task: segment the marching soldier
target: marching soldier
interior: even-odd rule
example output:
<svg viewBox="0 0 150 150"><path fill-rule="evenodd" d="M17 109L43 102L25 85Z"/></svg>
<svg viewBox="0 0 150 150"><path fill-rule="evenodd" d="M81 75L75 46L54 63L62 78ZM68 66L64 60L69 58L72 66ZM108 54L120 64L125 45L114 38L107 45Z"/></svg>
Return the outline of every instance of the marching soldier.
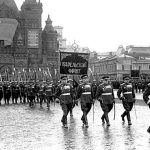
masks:
<svg viewBox="0 0 150 150"><path fill-rule="evenodd" d="M32 84L30 84L28 88L27 96L29 101L29 107L33 107L34 105L35 98L35 94L34 85Z"/></svg>
<svg viewBox="0 0 150 150"><path fill-rule="evenodd" d="M38 96L40 100L40 106L41 108L45 97L45 89L46 89L43 83L43 81L40 85L39 94Z"/></svg>
<svg viewBox="0 0 150 150"><path fill-rule="evenodd" d="M110 122L109 120L108 113L112 110L113 106L114 102L115 103L114 99L114 95L113 88L109 81L110 81L110 78L107 76L102 77L103 80L100 80L104 82L103 83L99 85L97 89L96 96L98 100L99 102L100 100L100 104L103 111L104 112L101 118L102 119L102 123L105 124L105 120L108 127L109 125L110 127Z"/></svg>
<svg viewBox="0 0 150 150"><path fill-rule="evenodd" d="M143 98L144 102L149 106L150 109L150 101L149 97L150 93L150 83L149 83L146 88L143 94ZM150 125L149 128L147 130L148 133L150 133Z"/></svg>
<svg viewBox="0 0 150 150"><path fill-rule="evenodd" d="M16 89L16 93L15 100L15 104L19 103L18 102L18 98L20 97L21 93L20 88L18 83L17 82ZM22 100L20 98L20 103L22 103Z"/></svg>
<svg viewBox="0 0 150 150"><path fill-rule="evenodd" d="M3 88L3 90L4 102L6 105L6 91L8 86L6 82L7 81L4 81Z"/></svg>
<svg viewBox="0 0 150 150"><path fill-rule="evenodd" d="M131 109L132 111L133 105L135 102L135 96L134 89L132 85L129 81L130 81L130 77L128 76L127 76L123 77L123 79L124 83L120 85L120 87L117 92L117 95L120 100L122 100L122 103L125 110L123 114L121 116L123 122L125 122L125 121L124 117L127 116L128 124L128 125L132 125L131 120L130 113ZM121 96L121 92L123 95L124 96Z"/></svg>
<svg viewBox="0 0 150 150"><path fill-rule="evenodd" d="M16 94L16 87L15 82L12 82L11 87L12 99L12 104L14 104L14 102Z"/></svg>
<svg viewBox="0 0 150 150"><path fill-rule="evenodd" d="M75 107L76 93L76 89L73 85L73 80L72 79L68 79L68 85L69 83L72 88L72 108L70 110L70 116L73 116L73 108Z"/></svg>
<svg viewBox="0 0 150 150"><path fill-rule="evenodd" d="M83 127L86 126L84 127L88 128L88 121L87 116L91 109L92 105L94 102L94 97L91 96L93 96L92 91L92 86L89 82L89 80L88 75L82 75L81 78L82 78L82 82L79 86L77 92L77 97L78 101L80 98L81 102L80 100L81 105L81 109L83 113L82 117L81 118L81 119L83 123Z"/></svg>
<svg viewBox="0 0 150 150"><path fill-rule="evenodd" d="M11 87L9 83L10 82L7 82L7 86L6 91L4 96L5 98L6 103L9 105L9 103L11 95Z"/></svg>
<svg viewBox="0 0 150 150"><path fill-rule="evenodd" d="M53 93L53 88L51 83L50 85L49 81L46 86L45 92L46 94L47 104L47 108L49 111L50 107L50 102L52 101Z"/></svg>
<svg viewBox="0 0 150 150"><path fill-rule="evenodd" d="M3 86L1 81L0 84L0 104L1 106L1 101L3 97Z"/></svg>
<svg viewBox="0 0 150 150"><path fill-rule="evenodd" d="M21 92L20 97L20 99L21 103L23 98L23 103L25 104L26 103L27 89L27 84L23 83L22 83L18 86L20 86L20 94Z"/></svg>
<svg viewBox="0 0 150 150"><path fill-rule="evenodd" d="M57 91L56 96L59 97L60 101L60 105L61 105L63 111L63 115L61 121L64 127L67 128L68 128L67 121L67 116L69 112L72 108L72 101L73 103L72 98L72 87L71 85L67 83L67 76L62 76L61 79L61 83L58 88Z"/></svg>

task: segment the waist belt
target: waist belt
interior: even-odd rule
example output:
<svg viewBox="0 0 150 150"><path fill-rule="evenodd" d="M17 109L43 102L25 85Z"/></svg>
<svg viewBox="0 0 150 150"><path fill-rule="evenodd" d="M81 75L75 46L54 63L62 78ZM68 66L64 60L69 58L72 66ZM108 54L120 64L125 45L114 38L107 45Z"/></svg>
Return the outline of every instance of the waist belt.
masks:
<svg viewBox="0 0 150 150"><path fill-rule="evenodd" d="M81 94L86 95L91 94L91 92L90 92L85 92Z"/></svg>
<svg viewBox="0 0 150 150"><path fill-rule="evenodd" d="M132 92L125 92L122 94L132 94Z"/></svg>
<svg viewBox="0 0 150 150"><path fill-rule="evenodd" d="M112 95L112 93L102 93L102 95Z"/></svg>
<svg viewBox="0 0 150 150"><path fill-rule="evenodd" d="M63 93L65 94L60 94L63 95L70 95L70 93Z"/></svg>

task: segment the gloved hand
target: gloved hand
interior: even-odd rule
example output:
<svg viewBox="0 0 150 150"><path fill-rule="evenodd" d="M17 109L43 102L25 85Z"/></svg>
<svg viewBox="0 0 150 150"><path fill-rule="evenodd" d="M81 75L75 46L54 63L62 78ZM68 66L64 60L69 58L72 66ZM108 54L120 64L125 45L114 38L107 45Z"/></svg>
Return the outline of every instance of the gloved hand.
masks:
<svg viewBox="0 0 150 150"><path fill-rule="evenodd" d="M135 97L134 99L133 97L133 103L137 102L136 101Z"/></svg>
<svg viewBox="0 0 150 150"><path fill-rule="evenodd" d="M121 98L119 99L123 101L125 98L123 97L119 97Z"/></svg>
<svg viewBox="0 0 150 150"><path fill-rule="evenodd" d="M115 104L115 100L113 100L113 104Z"/></svg>

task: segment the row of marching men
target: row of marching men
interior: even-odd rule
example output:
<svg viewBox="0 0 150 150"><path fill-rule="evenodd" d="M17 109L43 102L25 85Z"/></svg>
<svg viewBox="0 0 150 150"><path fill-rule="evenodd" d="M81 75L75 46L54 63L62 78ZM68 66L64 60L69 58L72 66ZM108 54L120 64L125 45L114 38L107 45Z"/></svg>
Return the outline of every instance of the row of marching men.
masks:
<svg viewBox="0 0 150 150"><path fill-rule="evenodd" d="M89 82L89 78L88 75L82 75L81 78L82 78L82 82L78 87L76 90L76 94L75 98L73 98L74 88L67 82L68 80L67 76L62 76L61 79L61 83L57 91L57 95L60 100L60 104L62 108L63 114L61 121L63 125L63 127L68 128L67 117L70 111L71 113L72 111L74 100L77 105L79 101L80 102L82 114L81 120L83 124L83 127L88 127L88 115L93 105L93 109L94 107L95 100L99 100L101 108L103 112L102 117L101 115L102 124L107 124L105 125L110 126L109 116L108 115L109 113L115 105L115 101L113 88L111 84L110 80L108 76L104 76L101 81L102 82L98 85L97 86L96 82L92 83ZM118 100L119 98L122 102L122 103L124 110L122 114L120 114L122 122L125 123L125 117L126 117L128 125L132 125L130 113L136 101L135 97L134 88L131 82L130 81L130 77L126 75L123 79L123 83L120 86L117 92ZM150 102L149 98L150 92L150 84L149 84L143 94L143 98L146 103L150 106ZM150 132L150 126L148 130L149 134Z"/></svg>
<svg viewBox="0 0 150 150"><path fill-rule="evenodd" d="M46 101L48 109L50 106L50 102L55 100L55 94L57 89L57 85L54 85L52 81L44 82L24 82L13 82L3 81L5 82L0 82L0 106L3 102L2 101L4 100L4 104L5 104L9 105L10 103L15 104L17 104L19 101L20 99L20 103L29 103L29 106L33 107L36 103L40 103L41 108L44 101L45 103Z"/></svg>

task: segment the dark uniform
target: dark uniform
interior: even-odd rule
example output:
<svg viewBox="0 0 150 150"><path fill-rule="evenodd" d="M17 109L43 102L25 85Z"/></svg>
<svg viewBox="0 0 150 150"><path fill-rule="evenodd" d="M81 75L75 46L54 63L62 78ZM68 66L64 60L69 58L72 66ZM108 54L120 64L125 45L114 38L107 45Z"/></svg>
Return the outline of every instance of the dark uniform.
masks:
<svg viewBox="0 0 150 150"><path fill-rule="evenodd" d="M150 92L150 82L146 87L144 92L143 93L143 98L144 102L149 106L150 109L150 102L149 98ZM150 134L150 125L149 128L148 127L147 132L149 132Z"/></svg>
<svg viewBox="0 0 150 150"><path fill-rule="evenodd" d="M23 98L23 103L25 104L26 103L27 91L27 85L25 83L21 83L20 86L20 94L21 92L20 97L20 99L21 103Z"/></svg>
<svg viewBox="0 0 150 150"><path fill-rule="evenodd" d="M8 84L5 90L4 96L5 104L7 103L9 106L9 103L11 95L11 86Z"/></svg>
<svg viewBox="0 0 150 150"><path fill-rule="evenodd" d="M4 85L0 84L0 104L1 106L1 101L3 97L3 86Z"/></svg>
<svg viewBox="0 0 150 150"><path fill-rule="evenodd" d="M27 93L27 95L29 102L29 106L32 107L34 106L35 98L35 94L36 96L34 86L32 83L31 85L29 85Z"/></svg>
<svg viewBox="0 0 150 150"><path fill-rule="evenodd" d="M80 84L77 91L77 99L81 99L80 104L81 102L81 109L83 113L82 117L81 118L81 119L83 123L83 127L86 126L84 127L88 127L88 121L87 116L91 109L93 102L94 104L94 99L92 98L95 98L91 96L93 95L92 92L92 86L88 81L88 76L86 75L82 75L81 77L83 81L84 82Z"/></svg>
<svg viewBox="0 0 150 150"><path fill-rule="evenodd" d="M49 110L50 106L50 102L52 101L53 93L53 89L52 84L48 84L46 87L45 91L46 95L47 103L47 107Z"/></svg>
<svg viewBox="0 0 150 150"><path fill-rule="evenodd" d="M41 108L45 97L45 91L46 89L43 83L42 85L41 83L40 88L38 94L39 92L39 96L38 96L40 100L40 106Z"/></svg>
<svg viewBox="0 0 150 150"><path fill-rule="evenodd" d="M14 102L16 94L16 86L15 82L12 82L11 88L12 96L12 104L14 104Z"/></svg>
<svg viewBox="0 0 150 150"><path fill-rule="evenodd" d="M125 115L126 117L127 115L128 125L132 125L131 120L130 113L131 109L132 111L133 105L135 102L135 96L134 89L131 83L129 83L129 79L131 78L128 77L124 77L123 79L124 81L125 83L121 84L121 85L118 91L117 90L117 95L120 100L122 100L122 103L125 110L123 114L121 115L123 123L125 121L124 119ZM121 98L121 94L122 92L123 96ZM125 82L126 79L128 81L126 82Z"/></svg>
<svg viewBox="0 0 150 150"><path fill-rule="evenodd" d="M101 118L102 120L103 125L104 124L106 120L107 126L111 126L110 125L108 114L112 109L113 107L113 103L115 103L114 98L114 94L112 85L109 82L109 77L105 76L104 78L103 76L103 83L98 86L96 96L97 98L100 102L101 107L104 113L103 114Z"/></svg>
<svg viewBox="0 0 150 150"><path fill-rule="evenodd" d="M60 105L61 105L63 111L63 115L61 121L64 127L66 128L68 127L67 124L67 116L69 112L72 108L72 86L69 84L68 84L66 80L67 80L67 76L62 76L61 79L63 83L58 86L60 87L58 87L56 96L59 97L60 101Z"/></svg>

